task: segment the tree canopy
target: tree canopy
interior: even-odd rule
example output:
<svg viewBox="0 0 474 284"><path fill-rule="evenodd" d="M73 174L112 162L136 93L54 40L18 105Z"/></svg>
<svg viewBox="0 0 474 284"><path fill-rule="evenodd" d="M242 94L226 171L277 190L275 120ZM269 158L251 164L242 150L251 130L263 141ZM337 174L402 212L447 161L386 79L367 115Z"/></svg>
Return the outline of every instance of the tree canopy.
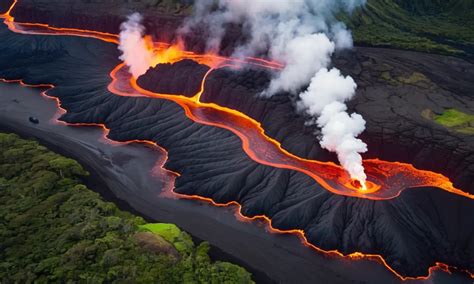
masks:
<svg viewBox="0 0 474 284"><path fill-rule="evenodd" d="M172 224L148 224L141 218L120 210L112 203L104 201L99 195L82 184L80 178L89 175L78 162L61 156L50 151L36 142L20 139L17 135L0 133L0 282L82 282L99 283L110 282L169 283L252 283L251 276L245 269L227 262L213 262L208 255L209 245L205 242L196 246L189 235Z"/></svg>

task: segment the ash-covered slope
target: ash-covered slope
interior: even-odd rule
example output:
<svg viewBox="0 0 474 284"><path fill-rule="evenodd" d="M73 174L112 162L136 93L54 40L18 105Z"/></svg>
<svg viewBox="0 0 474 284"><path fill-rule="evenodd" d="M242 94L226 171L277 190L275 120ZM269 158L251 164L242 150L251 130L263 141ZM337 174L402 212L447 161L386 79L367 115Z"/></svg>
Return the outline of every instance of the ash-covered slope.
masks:
<svg viewBox="0 0 474 284"><path fill-rule="evenodd" d="M15 35L2 27L0 34L1 42L9 42L0 46L0 77L11 79L23 79L28 83L52 83L57 86L48 94L58 97L68 113L61 118L70 123L104 123L110 130L109 138L120 141L139 139L155 141L169 151L169 159L165 167L181 174L176 183L176 191L183 194L197 194L213 198L217 202L237 201L242 204L242 213L249 216L266 215L270 217L275 228L304 230L309 241L315 245L327 250L336 249L344 253L359 251L383 255L389 265L404 276L415 276L426 275L428 268L438 261L473 271L474 259L474 221L470 216L474 206L471 200L439 190L431 189L408 190L395 200L377 201L339 196L324 190L310 178L302 173L260 165L249 158L242 149L241 141L228 130L197 124L187 118L183 110L173 102L159 99L120 97L108 92L109 73L117 63L118 54L114 45L83 38ZM197 85L194 80L185 81L191 90Z"/></svg>
<svg viewBox="0 0 474 284"><path fill-rule="evenodd" d="M183 60L174 64L160 64L156 72L148 72L146 76L142 76L138 79L141 85L149 86L153 86L153 89L158 93L183 95L187 97L191 97L195 95L200 91L202 79L210 68L208 66L202 65L190 60Z"/></svg>
<svg viewBox="0 0 474 284"><path fill-rule="evenodd" d="M155 1L143 0L111 0L97 2L70 0L51 0L47 1L35 0L18 0L12 13L17 22L23 22L42 23L57 27L78 28L118 34L120 30L120 24L124 22L129 15L135 12L141 13L145 19L143 23L147 30L147 33L153 36L155 41L172 42L176 40L176 32L182 24L186 16L191 15L192 7L187 0L177 0L173 1L159 0ZM236 26L224 37L221 50L222 54L231 54L235 44L242 36L241 30ZM196 51L204 51L206 44L203 33L191 34L185 37L186 49ZM14 0L4 0L0 5L0 12L5 11Z"/></svg>
<svg viewBox="0 0 474 284"><path fill-rule="evenodd" d="M435 171L450 177L457 187L474 194L474 135L461 132L438 125L429 115L442 114L446 109L456 109L468 113L474 108L474 100L468 93L474 89L474 84L471 79L474 75L474 65L456 58L390 50L366 48L358 48L354 53L342 55L336 59L336 65L355 78L359 87L357 96L350 104L355 111L362 114L367 121L367 128L362 137L369 145L369 152L364 154L364 158L379 158L385 160L413 163L417 168ZM246 69L238 71L227 69L220 69L212 72L206 81L205 90L200 99L204 102L211 102L240 111L260 122L268 135L281 142L285 149L303 158L338 161L334 155L320 148L316 139L319 129L305 125L306 118L295 113L294 98L287 94L280 94L268 99L258 95L268 86L271 74L266 70ZM199 82L195 81L196 75L204 74L205 68L201 65L187 60L173 65L162 65L150 70L138 80L139 84L155 92L192 95L186 90L199 90ZM162 78L170 76L172 82L189 82L185 84L175 84L175 90L170 90L170 83Z"/></svg>
<svg viewBox="0 0 474 284"><path fill-rule="evenodd" d="M48 1L34 0L18 0L12 14L18 22L24 22L43 23L57 27L78 28L118 34L120 30L120 24L125 21L127 16L135 12L139 12L143 14L146 20L145 24L148 30L152 32L155 39L166 42L171 42L175 37L174 31L180 26L184 16L189 14L191 9L189 4L179 4L178 1L162 1L136 0L132 1L124 0L89 1L67 0L52 0ZM11 4L14 0L2 0L0 7L0 12L3 7Z"/></svg>

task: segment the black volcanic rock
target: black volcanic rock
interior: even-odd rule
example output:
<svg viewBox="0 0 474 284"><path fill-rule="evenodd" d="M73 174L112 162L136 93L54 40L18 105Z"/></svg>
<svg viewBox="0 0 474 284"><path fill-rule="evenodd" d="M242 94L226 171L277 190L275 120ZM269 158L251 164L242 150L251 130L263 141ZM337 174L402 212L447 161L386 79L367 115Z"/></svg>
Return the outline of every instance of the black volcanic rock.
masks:
<svg viewBox="0 0 474 284"><path fill-rule="evenodd" d="M358 48L356 52L339 56L335 62L345 73L354 77L359 85L358 92L354 100L350 102L351 110L361 113L367 121L367 129L362 135L363 140L368 143L369 152L364 154L364 158L378 158L390 161L410 162L420 169L426 169L441 173L451 178L457 187L474 194L474 136L453 131L437 124L423 116L423 112L430 110L441 114L445 109L454 108L467 112L474 107L474 102L468 94L474 88L474 84L471 79L474 74L474 65L461 59L441 56L368 48ZM238 71L224 68L213 71L208 77L201 100L238 110L260 122L268 135L281 142L282 146L290 152L302 157L312 159L337 161L335 155L321 149L316 138L319 132L316 127L304 125L308 118L296 113L294 105L295 98L287 94L278 94L270 98L260 95L271 79L271 74L265 70L246 69ZM162 72L173 75L172 81L186 81L189 73L199 73L202 68L196 63L192 72L188 63L185 69L178 63L160 70L151 70L139 79L139 84L155 92L169 89L169 84L158 80L148 83L147 80L159 77ZM410 83L408 79L414 74L422 74L422 81ZM182 91L182 84L175 85L177 95Z"/></svg>
<svg viewBox="0 0 474 284"><path fill-rule="evenodd" d="M452 179L457 187L469 192L474 193L474 136L454 131L437 124L423 114L430 111L439 114L448 109L453 108L468 113L474 109L474 101L469 94L474 88L474 65L464 60L452 57L386 49L364 48L357 48L356 52L338 57L335 62L345 73L354 77L360 86L357 96L351 104L356 111L362 114L367 121L367 131L361 136L369 145L368 157L380 157L387 160L399 160L409 162L420 168L442 173Z"/></svg>
<svg viewBox="0 0 474 284"><path fill-rule="evenodd" d="M127 16L135 12L141 13L144 17L143 23L147 33L153 36L154 40L169 43L175 42L177 38L176 33L191 10L188 5L181 6L182 9L176 9L176 3L167 1L159 1L137 0L131 1L125 0L105 1L97 2L93 1L59 0L42 1L34 0L18 0L12 14L18 22L27 22L42 23L57 27L78 28L118 34L120 30L120 25L125 21ZM187 50L202 52L206 49L205 35L208 31L195 26L195 32L183 36ZM244 36L239 26L231 26L223 39L220 53L230 55L235 47L235 42L241 40ZM13 0L3 0L0 8L10 6Z"/></svg>
<svg viewBox="0 0 474 284"><path fill-rule="evenodd" d="M295 98L288 94L277 94L271 97L266 97L261 94L267 87L271 79L272 74L267 70L263 70L245 69L237 72L228 68L224 68L211 73L206 83L205 91L202 96L202 102L213 102L217 104L241 111L262 124L263 129L272 137L281 142L283 147L292 153L302 157L306 157L319 160L331 160L336 161L336 156L320 148L316 136L319 131L315 126L305 125L306 120L308 119L297 113L294 104Z"/></svg>
<svg viewBox="0 0 474 284"><path fill-rule="evenodd" d="M439 261L474 272L474 219L470 217L474 207L472 200L432 188L409 189L396 199L381 201L375 201L335 195L325 190L308 176L299 172L261 165L250 159L243 151L240 139L227 130L198 124L187 118L183 110L176 104L167 100L117 96L108 91L107 86L110 81L109 72L118 64L116 46L93 39L66 37L33 36L13 34L2 27L0 31L1 42L9 42L0 46L0 77L11 79L23 79L28 83L52 83L57 86L48 93L60 99L63 107L68 111L61 119L71 123L104 123L110 130L109 137L117 141L134 140L152 140L167 149L169 156L166 167L181 174L176 181L176 191L183 194L197 194L212 198L217 202L237 201L242 204L242 212L248 216L265 215L271 217L273 226L280 229L303 229L309 241L322 249L337 249L344 253L361 252L382 254L389 265L405 276L426 275L428 267ZM213 84L216 88L223 87L217 72ZM271 111L258 106L269 118ZM242 79L237 85L250 83L250 79Z"/></svg>
<svg viewBox="0 0 474 284"><path fill-rule="evenodd" d="M18 22L27 22L42 23L57 27L78 28L118 34L120 31L120 24L125 21L127 16L135 12L140 12L144 17L144 24L147 28L148 32L153 35L156 41L170 42L174 41L175 37L174 31L181 25L183 18L181 14L189 12L189 8L172 16L160 6L152 5L151 1L142 0L126 1L128 0L110 1L101 1L99 5L97 1L56 0L50 1L22 0L17 2L12 14ZM10 6L13 0L3 0L0 9L4 6Z"/></svg>
<svg viewBox="0 0 474 284"><path fill-rule="evenodd" d="M299 156L322 160L336 160L334 155L322 150L316 140L315 133L319 130L313 126L305 125L306 118L296 113L291 97L285 94L281 94L268 98L259 95L268 85L271 79L271 75L267 70L259 69L249 69L237 70L226 68L222 68L213 71L207 78L204 91L201 97L201 102L211 102L241 111L257 121L261 122L263 127L269 135L281 142L284 148ZM186 60L172 65L161 65L151 69L138 79L138 84L153 92L175 94L183 94L183 89L198 89L194 86L200 84L204 74L202 66L196 63L190 64ZM180 82L177 84L170 84L165 80L159 80L165 73L172 76L169 80ZM189 74L202 74L197 83L197 76L188 81ZM169 90L170 85L174 87L174 91Z"/></svg>
<svg viewBox="0 0 474 284"><path fill-rule="evenodd" d="M11 4L9 1L1 1L0 4L0 14L2 14L6 12L9 8Z"/></svg>
<svg viewBox="0 0 474 284"><path fill-rule="evenodd" d="M209 68L208 66L202 65L190 60L183 60L173 64L159 64L157 67L149 69L147 73L138 78L137 83L140 85L149 86L154 91L158 93L182 95L189 97L196 95L200 91L202 80Z"/></svg>

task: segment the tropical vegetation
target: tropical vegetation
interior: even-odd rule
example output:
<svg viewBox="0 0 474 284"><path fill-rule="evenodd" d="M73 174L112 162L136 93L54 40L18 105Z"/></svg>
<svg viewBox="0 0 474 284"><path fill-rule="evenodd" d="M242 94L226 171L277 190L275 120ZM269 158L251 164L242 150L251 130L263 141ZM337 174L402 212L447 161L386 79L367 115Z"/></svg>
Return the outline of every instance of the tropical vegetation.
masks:
<svg viewBox="0 0 474 284"><path fill-rule="evenodd" d="M171 224L149 224L142 218L121 210L114 204L103 200L100 195L87 188L80 180L89 174L78 162L52 152L35 141L21 139L17 135L0 133L0 283L22 283L73 282L94 283L117 282L160 283L252 283L251 276L245 269L233 264L219 261L213 262L208 255L209 244L205 242L195 245L190 235Z"/></svg>

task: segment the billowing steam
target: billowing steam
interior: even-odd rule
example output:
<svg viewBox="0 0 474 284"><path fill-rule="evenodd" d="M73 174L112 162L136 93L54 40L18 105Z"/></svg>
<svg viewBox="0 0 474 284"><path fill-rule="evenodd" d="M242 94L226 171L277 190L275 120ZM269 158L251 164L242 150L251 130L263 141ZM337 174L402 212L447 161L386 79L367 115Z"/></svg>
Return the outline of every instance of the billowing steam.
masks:
<svg viewBox="0 0 474 284"><path fill-rule="evenodd" d="M353 97L357 86L352 78L341 75L339 70L335 69L328 70L333 53L337 50L352 47L352 37L343 24L336 21L334 15L341 11L349 12L359 6L365 4L365 0L298 0L286 1L264 0L195 0L195 14L185 22L181 32L186 33L198 24L207 26L209 33L208 50L215 51L219 49L227 27L232 24L241 24L244 31L248 31L248 41L236 49L235 56L249 56L267 53L272 59L285 62L285 66L273 79L263 95L271 96L279 92L287 92L298 94L299 100L297 104L298 109L311 117L308 123L316 123L321 129L320 145L326 149L337 153L340 162L353 178L365 185L366 178L360 153L367 152L367 144L356 138L365 128L365 121L359 114L348 115L345 103ZM301 92L304 87L308 88Z"/></svg>
<svg viewBox="0 0 474 284"><path fill-rule="evenodd" d="M129 68L132 75L136 78L146 73L150 66L153 56L153 54L150 48L148 48L148 44L144 36L144 27L142 24L142 16L138 13L134 13L128 17L126 22L122 23L121 27L119 49L122 53L120 59L124 61Z"/></svg>
<svg viewBox="0 0 474 284"><path fill-rule="evenodd" d="M308 89L299 95L300 100L297 104L297 107L312 117L318 117L316 122L321 129L322 137L320 144L323 148L336 153L341 164L351 175L351 177L358 180L365 185L366 177L362 163L362 158L360 154L367 151L367 146L362 140L355 138L365 130L365 121L360 114L348 114L346 105L343 103L352 98L355 93L357 85L351 77L345 77L341 75L339 70L322 68L316 74L312 79Z"/></svg>

